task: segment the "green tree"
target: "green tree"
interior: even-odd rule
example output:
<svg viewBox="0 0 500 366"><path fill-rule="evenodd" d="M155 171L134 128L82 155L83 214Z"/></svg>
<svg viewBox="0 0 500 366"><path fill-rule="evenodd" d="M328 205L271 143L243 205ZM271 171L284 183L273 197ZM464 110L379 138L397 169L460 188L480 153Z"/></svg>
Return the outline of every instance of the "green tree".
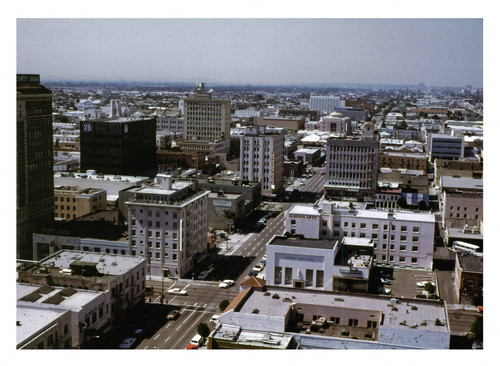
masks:
<svg viewBox="0 0 500 366"><path fill-rule="evenodd" d="M227 307L229 304L230 303L228 299L223 299L219 304L218 306L220 310L220 311L224 311Z"/></svg>
<svg viewBox="0 0 500 366"><path fill-rule="evenodd" d="M407 208L407 202L405 198L404 197L400 197L397 201L397 206L401 208Z"/></svg>
<svg viewBox="0 0 500 366"><path fill-rule="evenodd" d="M435 287L432 283L428 282L424 284L424 290L428 292L429 294L433 294L435 291Z"/></svg>
<svg viewBox="0 0 500 366"><path fill-rule="evenodd" d="M201 322L200 322L197 327L197 331L199 335L206 339L209 335L210 333L210 329L207 323Z"/></svg>
<svg viewBox="0 0 500 366"><path fill-rule="evenodd" d="M478 316L480 317L476 317L470 327L470 331L472 334L474 339L481 340L482 342L483 338L483 316Z"/></svg>

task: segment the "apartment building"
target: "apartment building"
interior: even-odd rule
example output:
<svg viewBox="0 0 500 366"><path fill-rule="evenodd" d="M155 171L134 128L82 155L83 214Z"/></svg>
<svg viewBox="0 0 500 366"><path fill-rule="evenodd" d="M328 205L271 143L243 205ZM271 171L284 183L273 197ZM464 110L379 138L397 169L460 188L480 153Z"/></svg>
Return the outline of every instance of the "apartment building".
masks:
<svg viewBox="0 0 500 366"><path fill-rule="evenodd" d="M316 205L294 205L285 213L285 231L312 239L341 239L345 237L373 239L374 262L378 265L419 268L432 268L434 241L434 231L435 221L433 213L391 210L363 209L341 202L322 200Z"/></svg>
<svg viewBox="0 0 500 366"><path fill-rule="evenodd" d="M153 185L132 189L133 198L126 202L128 209L129 239L129 249L132 254L147 258L150 265L150 274L154 276L172 276L179 277L190 271L207 253L208 216L207 212L209 192L198 188L196 182L184 181L173 182L172 177L166 175L158 174Z"/></svg>
<svg viewBox="0 0 500 366"><path fill-rule="evenodd" d="M244 133L240 138L240 179L255 182L261 182L263 196L274 196L283 186L284 139L285 130L281 128L274 128L262 126L252 126L246 128Z"/></svg>
<svg viewBox="0 0 500 366"><path fill-rule="evenodd" d="M324 114L330 113L334 111L336 107L343 106L341 102L340 97L328 96L310 96L309 105L309 109L317 111Z"/></svg>
<svg viewBox="0 0 500 366"><path fill-rule="evenodd" d="M97 211L106 209L107 205L107 195L106 190L102 189L86 188L63 186L54 186L54 207L55 217L61 219L68 221L78 218Z"/></svg>
<svg viewBox="0 0 500 366"><path fill-rule="evenodd" d="M212 99L212 94L204 91L205 83L197 83L197 95L193 98L187 98L183 100L183 108L184 122L183 135L184 141L181 145L181 149L193 151L205 151L208 145L211 149L207 152L218 152L213 150L218 147L218 151L229 151L231 114L231 102L229 99L221 100ZM222 142L222 149L220 146Z"/></svg>
<svg viewBox="0 0 500 366"><path fill-rule="evenodd" d="M456 137L448 135L442 134L430 134L428 137L429 155L429 159L432 163L436 158L447 159L451 159L455 160L463 158L464 154L465 146L463 137Z"/></svg>

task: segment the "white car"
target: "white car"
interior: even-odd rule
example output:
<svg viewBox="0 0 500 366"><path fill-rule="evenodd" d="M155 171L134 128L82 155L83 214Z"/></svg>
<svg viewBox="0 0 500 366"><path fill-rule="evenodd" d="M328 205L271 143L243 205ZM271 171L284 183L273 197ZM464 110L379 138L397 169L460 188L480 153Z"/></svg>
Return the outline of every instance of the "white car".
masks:
<svg viewBox="0 0 500 366"><path fill-rule="evenodd" d="M259 272L263 270L264 266L263 266L259 264L258 264L254 266L252 270L252 271L257 272Z"/></svg>
<svg viewBox="0 0 500 366"><path fill-rule="evenodd" d="M219 285L220 288L228 288L234 285L236 283L232 280L226 280L222 281Z"/></svg>
<svg viewBox="0 0 500 366"><path fill-rule="evenodd" d="M417 283L417 287L423 288L424 286L425 288L425 284L428 283L432 284L434 286L436 285L432 282L426 281L423 282L419 282Z"/></svg>
<svg viewBox="0 0 500 366"><path fill-rule="evenodd" d="M187 295L187 291L183 290L182 290L179 288L172 288L167 291L168 294L174 295L178 295L185 296Z"/></svg>
<svg viewBox="0 0 500 366"><path fill-rule="evenodd" d="M118 347L120 349L128 349L132 348L136 341L136 338L128 337L130 338L126 338Z"/></svg>
<svg viewBox="0 0 500 366"><path fill-rule="evenodd" d="M221 315L216 314L215 315L214 314L210 320L210 322L214 322L215 323L219 320L220 316Z"/></svg>
<svg viewBox="0 0 500 366"><path fill-rule="evenodd" d="M387 289L383 287L379 287L378 290L379 294L388 295L392 294L390 289Z"/></svg>

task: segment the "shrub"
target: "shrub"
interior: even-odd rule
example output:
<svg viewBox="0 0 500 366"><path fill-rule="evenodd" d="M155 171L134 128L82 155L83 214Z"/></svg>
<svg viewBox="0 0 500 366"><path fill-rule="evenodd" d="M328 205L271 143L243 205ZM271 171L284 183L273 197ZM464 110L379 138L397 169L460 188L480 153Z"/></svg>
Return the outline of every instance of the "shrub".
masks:
<svg viewBox="0 0 500 366"><path fill-rule="evenodd" d="M224 311L227 307L229 304L230 303L228 299L223 299L219 304L218 306L221 311Z"/></svg>

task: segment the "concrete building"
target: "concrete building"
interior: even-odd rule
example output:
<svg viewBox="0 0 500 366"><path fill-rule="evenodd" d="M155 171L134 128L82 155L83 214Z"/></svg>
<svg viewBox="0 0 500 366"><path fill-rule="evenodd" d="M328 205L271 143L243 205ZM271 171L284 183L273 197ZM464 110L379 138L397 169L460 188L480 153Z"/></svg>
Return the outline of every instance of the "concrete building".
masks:
<svg viewBox="0 0 500 366"><path fill-rule="evenodd" d="M193 98L187 98L183 100L184 127L183 134L184 141L181 145L182 150L199 151L206 151L206 147L209 146L208 152L227 151L229 150L231 116L231 102L229 99L223 100L218 100L212 99L211 93L204 92L204 83L197 83L197 95Z"/></svg>
<svg viewBox="0 0 500 366"><path fill-rule="evenodd" d="M325 189L327 194L335 197L354 196L373 196L376 190L378 168L379 142L373 134L373 124L367 122L364 127L363 137L361 139L343 138L330 138L327 140L326 163L326 176Z"/></svg>
<svg viewBox="0 0 500 366"><path fill-rule="evenodd" d="M258 349L442 349L450 349L450 330L449 321L443 302L414 299L402 299L363 294L331 293L321 291L278 287L268 285L264 291L252 288L240 292L221 315L217 326L209 337L207 348Z"/></svg>
<svg viewBox="0 0 500 366"><path fill-rule="evenodd" d="M464 178L468 177L471 178L483 178L483 163L481 162L458 160L439 159L435 159L434 162L434 187L439 188L440 181L442 176L458 176Z"/></svg>
<svg viewBox="0 0 500 366"><path fill-rule="evenodd" d="M66 220L67 221L78 218L97 211L106 209L107 206L106 191L102 189L87 188L63 186L54 186L54 199L55 217Z"/></svg>
<svg viewBox="0 0 500 366"><path fill-rule="evenodd" d="M245 210L245 197L243 193L236 194L234 193L225 193L222 191L217 192L209 192L207 209L208 213L208 224L211 228L229 231L234 227L235 222L242 218L247 213Z"/></svg>
<svg viewBox="0 0 500 366"><path fill-rule="evenodd" d="M255 182L261 182L263 196L275 196L278 191L282 188L283 184L284 139L285 130L281 128L272 128L261 126L256 127L246 127L244 135L240 137L241 141L240 146L240 179Z"/></svg>
<svg viewBox="0 0 500 366"><path fill-rule="evenodd" d="M132 189L134 198L127 201L129 230L129 249L132 254L147 258L150 263L150 274L156 276L172 276L179 277L184 275L190 271L203 259L207 252L207 235L208 231L207 204L209 192L199 189L195 182L183 181L173 182L172 176L157 175L154 185Z"/></svg>
<svg viewBox="0 0 500 366"><path fill-rule="evenodd" d="M427 168L428 160L426 155L422 153L410 153L402 152L384 151L379 152L379 167L384 167L394 169L400 169L421 170L425 173L427 172Z"/></svg>
<svg viewBox="0 0 500 366"><path fill-rule="evenodd" d="M293 288L308 288L325 291L338 291L367 292L370 274L372 269L373 242L369 239L349 238L343 238L342 243L338 240L320 239L313 240L294 237L275 236L266 247L266 276L268 284Z"/></svg>
<svg viewBox="0 0 500 366"><path fill-rule="evenodd" d="M442 176L440 182L441 201L440 199L442 215L442 223L444 227L462 228L466 226L478 228L482 227L483 215L483 179L476 179L468 177L462 177Z"/></svg>
<svg viewBox="0 0 500 366"><path fill-rule="evenodd" d="M318 111L319 113L326 114L333 112L335 108L341 106L341 102L340 97L328 96L310 96L309 105L309 109Z"/></svg>
<svg viewBox="0 0 500 366"><path fill-rule="evenodd" d="M344 116L351 119L353 121L361 121L365 119L368 114L368 113L365 109L357 107L337 107L336 106L335 111L340 113Z"/></svg>
<svg viewBox="0 0 500 366"><path fill-rule="evenodd" d="M319 122L319 130L322 131L337 133L344 134L342 133L351 134L352 132L352 127L350 118L346 117L341 113L337 111L331 113L327 116L321 118Z"/></svg>
<svg viewBox="0 0 500 366"><path fill-rule="evenodd" d="M295 204L285 213L285 230L291 234L300 235L307 239L341 239L345 237L373 239L374 261L377 265L418 268L432 268L435 220L433 213L389 210L370 210L358 208L345 202L322 200L316 206Z"/></svg>
<svg viewBox="0 0 500 366"><path fill-rule="evenodd" d="M20 305L18 301L16 312L16 349L67 349L72 348L71 325L71 311L67 309L60 309L44 308L24 303ZM17 293L19 298L19 290ZM18 285L18 288L23 285Z"/></svg>
<svg viewBox="0 0 500 366"><path fill-rule="evenodd" d="M315 148L301 148L303 149L299 149L294 152L294 156L295 160L302 160L303 163L308 164L311 166L319 160L321 156L321 149L319 148L313 149Z"/></svg>
<svg viewBox="0 0 500 366"><path fill-rule="evenodd" d="M16 254L18 258L30 259L32 251L32 234L43 227L53 226L54 214L53 153L52 132L52 92L40 83L40 76L36 74L17 74L16 104L16 188L16 209L17 227L16 231L17 245Z"/></svg>
<svg viewBox="0 0 500 366"><path fill-rule="evenodd" d="M146 260L139 257L114 255L66 250L62 250L38 262L31 264L27 264L18 269L18 284L42 285L41 290L36 290L37 294L33 300L32 290L27 289L25 295L18 292L18 300L23 300L24 296L29 295L28 301L34 302L41 298L40 292L48 295L46 300L42 298L41 303L47 303L55 305L65 304L66 298L71 297L68 307L73 312L77 312L77 320L72 314L72 340L73 346L82 343L80 322L93 327L99 333L106 333L112 325L111 319L122 319L127 312L144 301L146 273ZM74 296L78 289L89 290L86 294ZM53 287L64 287L61 293ZM89 300L82 303L81 296Z"/></svg>
<svg viewBox="0 0 500 366"><path fill-rule="evenodd" d="M155 120L150 118L119 118L115 119L96 121L87 121L81 124L81 171L91 170L105 174L128 175L139 175L152 176L157 172L156 161L156 129Z"/></svg>
<svg viewBox="0 0 500 366"><path fill-rule="evenodd" d="M454 137L449 135L439 134L431 134L428 136L429 152L429 158L431 162L436 158L449 159L455 160L460 159L464 157L464 152L465 146L464 142L463 137Z"/></svg>
<svg viewBox="0 0 500 366"><path fill-rule="evenodd" d="M283 128L287 130L296 131L304 129L305 121L305 116L299 116L294 118L288 117L257 117L255 120L255 125L260 126L271 126L277 128Z"/></svg>

